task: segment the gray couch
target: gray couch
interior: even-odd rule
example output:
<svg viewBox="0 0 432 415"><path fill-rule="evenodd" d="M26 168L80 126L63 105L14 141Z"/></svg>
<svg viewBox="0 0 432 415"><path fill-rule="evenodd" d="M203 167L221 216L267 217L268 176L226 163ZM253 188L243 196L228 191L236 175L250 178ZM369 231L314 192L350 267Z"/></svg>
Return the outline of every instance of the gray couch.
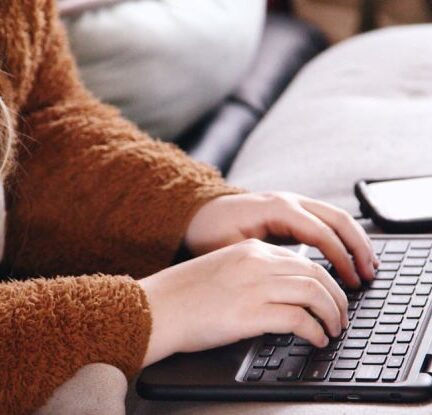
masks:
<svg viewBox="0 0 432 415"><path fill-rule="evenodd" d="M432 25L387 29L354 38L323 53L304 69L249 138L235 161L228 178L230 182L257 191L270 189L299 192L334 203L358 215L358 206L351 190L356 179L427 174L432 172L432 33ZM139 400L131 391L128 413L135 415L149 414L168 415L207 415L236 414L307 415L332 413L338 415L353 413L360 414L407 414L413 410L418 414L431 414L432 406L425 404L405 405L294 403L232 403L148 402Z"/></svg>
<svg viewBox="0 0 432 415"><path fill-rule="evenodd" d="M337 204L357 216L358 208L352 192L353 183L358 179L367 177L376 178L432 173L432 24L386 29L359 36L338 45L321 54L303 69L270 113L248 139L236 160L229 176L230 182L255 190L273 189L299 192Z"/></svg>

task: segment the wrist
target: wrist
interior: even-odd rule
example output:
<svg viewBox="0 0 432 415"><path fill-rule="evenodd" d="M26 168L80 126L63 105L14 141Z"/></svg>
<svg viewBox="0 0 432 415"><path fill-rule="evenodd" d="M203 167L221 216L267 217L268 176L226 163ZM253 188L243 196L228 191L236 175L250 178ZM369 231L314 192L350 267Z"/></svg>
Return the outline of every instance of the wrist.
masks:
<svg viewBox="0 0 432 415"><path fill-rule="evenodd" d="M182 347L182 334L181 325L178 316L175 312L175 305L171 305L167 295L163 291L163 282L157 280L161 278L156 275L137 281L141 288L145 291L150 311L152 321L152 325L146 353L143 362L143 367L148 366L171 355L181 351Z"/></svg>

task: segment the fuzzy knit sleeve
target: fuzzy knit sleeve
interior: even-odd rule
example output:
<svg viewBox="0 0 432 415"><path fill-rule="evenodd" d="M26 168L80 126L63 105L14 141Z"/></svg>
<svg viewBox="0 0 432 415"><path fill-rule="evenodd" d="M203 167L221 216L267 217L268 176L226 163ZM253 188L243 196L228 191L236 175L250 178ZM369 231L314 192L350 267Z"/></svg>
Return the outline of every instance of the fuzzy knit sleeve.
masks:
<svg viewBox="0 0 432 415"><path fill-rule="evenodd" d="M28 414L45 404L55 389L75 374L78 369L89 363L104 362L118 367L130 378L142 364L151 324L147 303L144 292L135 281L128 277L118 277L95 275L78 277L30 280L23 282L0 283L0 414L19 415Z"/></svg>
<svg viewBox="0 0 432 415"><path fill-rule="evenodd" d="M204 203L218 196L236 193L240 191L227 185L214 169L191 160L183 152L171 145L152 139L120 116L116 109L102 104L84 89L80 81L52 0L3 0L0 7L0 29L9 60L4 70L12 74L11 81L22 119L17 127L22 131L17 156L19 166L10 185L6 255L9 264L15 273L37 272L44 275L97 272L116 273L127 273L137 277L147 275L169 265L182 241L191 218ZM18 40L11 37L17 29L22 33Z"/></svg>

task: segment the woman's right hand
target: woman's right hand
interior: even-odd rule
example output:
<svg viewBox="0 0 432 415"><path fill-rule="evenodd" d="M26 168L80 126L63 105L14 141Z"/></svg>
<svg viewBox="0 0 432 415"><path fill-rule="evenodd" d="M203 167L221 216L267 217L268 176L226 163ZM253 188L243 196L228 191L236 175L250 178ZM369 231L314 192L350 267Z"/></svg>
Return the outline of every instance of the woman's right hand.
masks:
<svg viewBox="0 0 432 415"><path fill-rule="evenodd" d="M177 352L193 352L227 344L266 333L293 333L309 341L317 347L324 347L328 342L328 335L336 337L348 324L347 308L348 304L345 294L325 269L306 258L300 256L287 249L255 240L247 240L164 270L139 282L146 292L152 315L152 332L144 362L146 366Z"/></svg>

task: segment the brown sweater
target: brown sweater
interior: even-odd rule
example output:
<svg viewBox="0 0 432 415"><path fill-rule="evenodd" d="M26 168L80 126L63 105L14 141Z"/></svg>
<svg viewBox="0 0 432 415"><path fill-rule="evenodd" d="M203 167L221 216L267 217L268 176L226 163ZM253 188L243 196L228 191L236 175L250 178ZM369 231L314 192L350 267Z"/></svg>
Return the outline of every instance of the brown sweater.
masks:
<svg viewBox="0 0 432 415"><path fill-rule="evenodd" d="M226 185L217 172L190 159L173 146L151 139L121 117L115 109L100 103L85 90L78 79L77 72L56 13L54 0L1 0L0 5L0 69L0 94L14 114L18 138L16 148L16 168L11 168L7 183L8 215L5 261L16 281L0 283L0 414L25 414L42 405L57 387L69 378L83 365L94 362L105 362L117 366L130 376L139 369L147 347L151 321L145 294L132 278L120 274L142 277L169 265L196 210L211 198L239 191ZM36 274L48 277L68 275L51 279L28 279Z"/></svg>

